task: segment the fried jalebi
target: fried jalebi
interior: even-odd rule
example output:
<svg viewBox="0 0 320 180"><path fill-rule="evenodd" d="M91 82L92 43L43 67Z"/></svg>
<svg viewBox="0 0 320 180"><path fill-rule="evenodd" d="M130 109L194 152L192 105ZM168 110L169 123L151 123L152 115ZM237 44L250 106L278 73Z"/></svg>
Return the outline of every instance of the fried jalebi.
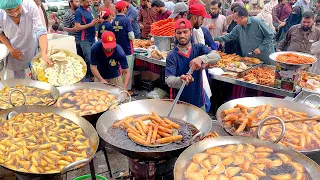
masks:
<svg viewBox="0 0 320 180"><path fill-rule="evenodd" d="M249 81L255 83L268 86L272 86L274 85L275 77L275 72L273 69L266 67L256 67L258 68L253 68L247 71L246 75L244 78L245 81Z"/></svg>
<svg viewBox="0 0 320 180"><path fill-rule="evenodd" d="M174 36L174 20L170 18L167 19L158 21L151 24L151 34L155 36Z"/></svg>
<svg viewBox="0 0 320 180"><path fill-rule="evenodd" d="M144 40L138 39L134 39L133 42L133 47L136 48L146 48L146 50L149 46L153 45L152 41L150 40Z"/></svg>
<svg viewBox="0 0 320 180"><path fill-rule="evenodd" d="M308 64L316 62L314 58L301 55L290 53L284 53L286 54L282 54L278 55L276 59L281 62L295 64Z"/></svg>

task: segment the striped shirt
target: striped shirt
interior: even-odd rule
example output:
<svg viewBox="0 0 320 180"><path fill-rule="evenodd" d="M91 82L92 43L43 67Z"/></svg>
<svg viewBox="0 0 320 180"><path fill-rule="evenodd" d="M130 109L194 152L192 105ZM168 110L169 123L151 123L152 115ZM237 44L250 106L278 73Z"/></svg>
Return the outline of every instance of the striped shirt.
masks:
<svg viewBox="0 0 320 180"><path fill-rule="evenodd" d="M74 13L70 8L65 14L63 19L63 23L64 27L69 28L73 28L75 25L75 18ZM75 32L68 32L68 35L75 36L73 37L77 38L77 34L79 33Z"/></svg>

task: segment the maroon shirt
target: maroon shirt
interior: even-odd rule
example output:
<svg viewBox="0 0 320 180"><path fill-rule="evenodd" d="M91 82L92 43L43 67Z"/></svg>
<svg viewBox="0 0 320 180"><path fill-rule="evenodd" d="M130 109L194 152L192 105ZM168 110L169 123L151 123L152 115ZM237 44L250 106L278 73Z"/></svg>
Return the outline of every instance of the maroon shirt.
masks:
<svg viewBox="0 0 320 180"><path fill-rule="evenodd" d="M156 21L158 21L166 19L172 14L172 12L168 10L167 10L163 13L158 13L156 17Z"/></svg>
<svg viewBox="0 0 320 180"><path fill-rule="evenodd" d="M282 22L289 17L291 12L292 12L292 5L291 7L290 3L287 3L283 5L281 4L279 4L273 9L272 14L273 20L277 22L278 24L281 21Z"/></svg>
<svg viewBox="0 0 320 180"><path fill-rule="evenodd" d="M150 25L154 22L156 22L156 19L157 13L154 8L148 8L144 9L141 7L139 11L138 23L143 25L144 26L141 30L141 36L144 38L149 38L149 34L151 30L151 29Z"/></svg>

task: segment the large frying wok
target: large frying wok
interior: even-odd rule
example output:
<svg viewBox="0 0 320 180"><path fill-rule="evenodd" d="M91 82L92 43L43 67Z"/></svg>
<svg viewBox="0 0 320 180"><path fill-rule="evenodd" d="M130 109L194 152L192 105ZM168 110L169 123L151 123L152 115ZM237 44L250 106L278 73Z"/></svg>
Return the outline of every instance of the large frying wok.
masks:
<svg viewBox="0 0 320 180"><path fill-rule="evenodd" d="M17 85L19 85L31 87L37 88L45 90L49 90L51 93L54 100L54 102L50 103L48 106L55 104L55 103L59 97L59 90L55 87L52 85L48 83L38 81L27 79L7 79L9 80L4 80L0 81L0 89L4 88L5 86L14 87Z"/></svg>
<svg viewBox="0 0 320 180"><path fill-rule="evenodd" d="M300 104L300 103L282 99L277 98L263 97L247 97L245 98L241 98L229 101L220 106L216 114L217 119L222 127L224 127L222 121L222 111L224 110L233 108L235 105L240 104L251 107L269 104L273 107L277 107L288 108L295 111L307 113L309 116L313 116L320 115L320 110L318 109L312 108L308 106ZM305 154L306 154L317 162L320 162L319 155L319 151L320 149L313 149L315 150L307 151L298 151ZM227 132L233 135L233 133L228 129L224 128Z"/></svg>
<svg viewBox="0 0 320 180"><path fill-rule="evenodd" d="M207 139L194 144L185 150L178 158L175 164L174 169L174 180L182 180L187 163L191 160L194 155L203 151L211 147L226 145L233 144L250 144L254 145L267 147L281 153L287 154L294 158L294 160L302 165L309 173L314 180L318 179L320 176L320 167L313 161L304 155L300 153L290 149L270 142L257 139L248 137L239 137L236 136L232 137L220 137Z"/></svg>
<svg viewBox="0 0 320 180"><path fill-rule="evenodd" d="M107 91L111 94L117 97L119 104L126 100L127 96L128 98L128 93L121 88L121 87L110 84L104 84L96 82L87 82L85 83L79 83L72 85L68 85L57 87L58 91L60 92L60 96L62 96L67 93L75 90L88 89L95 89L100 90ZM101 113L91 114L93 115L88 115L82 116L89 121L95 121L100 117L103 112L99 112ZM129 101L131 101L131 98L129 94Z"/></svg>
<svg viewBox="0 0 320 180"><path fill-rule="evenodd" d="M161 160L173 157L177 157L184 149L190 145L190 142L186 145L178 145L173 148L168 149L168 147L175 143L170 144L165 146L153 148L140 146L141 145L133 145L128 148L124 148L121 143L121 139L116 139L111 135L107 131L113 124L116 121L132 115L140 115L149 114L153 111L159 114L162 118L167 116L173 101L171 100L158 100L150 99L148 100L140 100L127 103L121 105L116 109L105 112L99 119L96 126L98 133L103 140L107 142L107 145L113 148L123 154L131 158L143 160L156 160L161 159ZM174 119L178 120L185 121L195 126L202 134L206 135L211 129L212 123L210 118L204 111L197 107L183 102L178 102L172 113L170 117L173 121Z"/></svg>
<svg viewBox="0 0 320 180"><path fill-rule="evenodd" d="M10 109L4 110L0 112L0 118L2 118L7 119L8 115L11 112L22 113L34 112L45 113L54 113L59 115L65 118L70 120L81 127L83 131L89 138L93 145L92 144L92 149L93 153L87 158L79 161L74 162L62 169L61 174L63 174L73 169L82 167L90 162L93 157L94 157L98 147L99 142L98 135L93 126L87 121L82 117L81 117L70 111L63 109L58 108L35 105L33 106L23 106L15 107ZM24 173L17 171L11 170L10 168L10 170L15 172L19 174L25 174L29 176L41 176L45 175L49 176L54 174L50 173L42 174L28 173Z"/></svg>

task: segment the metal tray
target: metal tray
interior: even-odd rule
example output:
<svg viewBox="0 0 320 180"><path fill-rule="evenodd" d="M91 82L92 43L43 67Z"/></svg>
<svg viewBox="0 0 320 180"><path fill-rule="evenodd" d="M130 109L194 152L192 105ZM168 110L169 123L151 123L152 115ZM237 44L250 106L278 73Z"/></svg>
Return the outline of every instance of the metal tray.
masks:
<svg viewBox="0 0 320 180"><path fill-rule="evenodd" d="M88 136L90 140L93 144L92 146L93 154L91 154L88 158L78 161L72 163L61 170L61 174L65 173L70 170L73 169L82 167L90 162L93 157L94 159L94 156L97 150L99 144L99 140L97 132L91 124L83 118L70 111L58 108L42 106L35 105L33 106L23 106L15 107L10 109L4 110L0 112L0 118L8 119L7 118L9 113L15 111L13 112L22 113L34 112L45 113L54 113L59 115L69 120L70 120L81 127L84 133ZM24 174L37 175L34 173L25 173L18 171L17 171L11 170L20 174ZM39 175L43 175L58 174L60 173L47 173L43 174L36 174Z"/></svg>
<svg viewBox="0 0 320 180"><path fill-rule="evenodd" d="M229 109L234 108L235 105L240 104L251 107L255 107L257 106L269 104L273 107L277 107L288 108L295 111L302 112L306 113L311 116L315 116L320 114L320 110L318 109L312 108L308 106L300 104L300 103L288 100L281 99L277 98L263 97L247 97L245 98L241 98L229 101L220 106L216 113L216 115L217 119L222 127L224 127L222 121L223 121L222 116L222 111L225 110ZM298 152L307 153L311 153L319 151L320 149L315 149L311 151L300 151ZM229 129L224 128L228 133L233 134Z"/></svg>
<svg viewBox="0 0 320 180"><path fill-rule="evenodd" d="M309 54L299 52L291 51L284 51L280 52L275 52L269 55L269 57L271 60L275 60L274 61L284 65L288 65L301 66L310 65L314 64L317 60L317 58L316 57ZM305 56L313 58L315 61L313 63L305 64L301 64L285 63L280 61L276 61L278 60L276 59L278 55L284 54L288 54L289 53Z"/></svg>
<svg viewBox="0 0 320 180"><path fill-rule="evenodd" d="M305 91L301 91L294 99L293 101L298 102L302 104L307 105L313 108L318 108L320 105L320 96L317 94L311 92Z"/></svg>
<svg viewBox="0 0 320 180"><path fill-rule="evenodd" d="M174 169L174 180L184 180L184 174L185 168L187 164L192 158L196 154L204 151L209 148L213 147L226 145L233 144L249 144L268 147L278 152L290 155L292 157L294 157L294 160L304 166L314 180L320 176L320 167L313 161L304 155L300 153L290 149L270 142L248 137L219 137L215 138L212 138L204 140L194 144L185 150L178 158L175 164Z"/></svg>

